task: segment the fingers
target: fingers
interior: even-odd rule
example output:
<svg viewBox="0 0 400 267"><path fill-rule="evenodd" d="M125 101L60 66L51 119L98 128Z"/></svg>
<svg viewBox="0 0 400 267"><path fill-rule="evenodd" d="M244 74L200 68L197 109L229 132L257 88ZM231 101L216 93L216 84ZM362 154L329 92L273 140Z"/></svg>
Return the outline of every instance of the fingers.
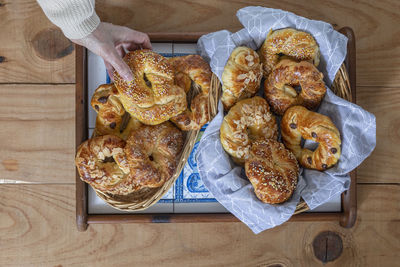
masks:
<svg viewBox="0 0 400 267"><path fill-rule="evenodd" d="M110 77L111 81L114 81L113 75L114 73L114 69L112 65L105 60L104 59L104 63L109 77Z"/></svg>
<svg viewBox="0 0 400 267"><path fill-rule="evenodd" d="M122 58L124 57L126 53L123 45L117 45L116 48L118 55Z"/></svg>
<svg viewBox="0 0 400 267"><path fill-rule="evenodd" d="M152 46L148 35L142 32L136 31L126 27L124 27L120 30L122 31L121 36L123 36L122 43L129 43L134 44L146 49L152 49Z"/></svg>
<svg viewBox="0 0 400 267"><path fill-rule="evenodd" d="M129 81L133 80L133 75L128 65L124 62L122 58L118 53L116 49L115 49L111 51L111 52L107 57L103 57L103 59L107 59L107 60L118 73L124 80Z"/></svg>

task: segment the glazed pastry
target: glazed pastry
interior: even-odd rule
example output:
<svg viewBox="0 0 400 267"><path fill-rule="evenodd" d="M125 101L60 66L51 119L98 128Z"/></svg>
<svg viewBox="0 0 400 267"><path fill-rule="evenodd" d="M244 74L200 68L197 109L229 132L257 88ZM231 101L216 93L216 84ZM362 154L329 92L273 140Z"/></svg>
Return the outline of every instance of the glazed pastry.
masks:
<svg viewBox="0 0 400 267"><path fill-rule="evenodd" d="M262 76L262 70L258 54L253 50L247 47L236 47L233 51L229 58L222 75L222 91L223 91L221 99L225 110L229 110L234 104L243 99L254 96L259 89Z"/></svg>
<svg viewBox="0 0 400 267"><path fill-rule="evenodd" d="M286 147L293 152L297 159L303 167L322 171L327 169L336 164L340 157L341 151L341 140L339 131L330 119L329 117L315 112L310 111L301 106L293 106L286 111L281 122L281 132L283 141ZM300 143L302 138L311 140L318 143L318 147L313 151L306 148L302 148Z"/></svg>
<svg viewBox="0 0 400 267"><path fill-rule="evenodd" d="M323 79L323 74L313 65L307 61L298 62L288 59L282 59L275 67L265 82L264 88L265 96L272 109L276 114L281 115L290 107L296 105L301 105L311 110L313 110L317 108L325 95L326 89ZM299 93L292 87L301 86L301 90Z"/></svg>
<svg viewBox="0 0 400 267"><path fill-rule="evenodd" d="M210 86L212 73L208 63L204 61L202 57L198 55L189 55L185 56L171 58L170 61L175 72L175 83L184 89L188 95L192 94L191 88L193 83L193 90L197 90L197 93L191 101L190 108L189 107L183 112L178 115L171 118L171 120L176 126L185 131L192 130L198 130L209 121L210 117L208 108Z"/></svg>
<svg viewBox="0 0 400 267"><path fill-rule="evenodd" d="M318 44L311 34L290 28L280 29L281 30L270 31L267 37L259 51L260 58L263 65L263 69L264 77L267 78L279 60L281 56L287 56L299 61L309 60L316 66L318 66L320 59L320 53Z"/></svg>
<svg viewBox="0 0 400 267"><path fill-rule="evenodd" d="M225 117L221 125L220 134L221 143L226 152L230 155L236 163L243 164L246 159L248 158L251 144L252 141L260 139L264 140L269 138L276 139L278 135L277 130L277 126L275 117L271 112L268 104L265 99L258 96L252 98L241 100L233 106Z"/></svg>
<svg viewBox="0 0 400 267"><path fill-rule="evenodd" d="M177 160L183 146L184 138L182 132L171 123L169 122L165 122L154 126L144 125L131 133L127 141L127 144L124 149L130 169L130 173L135 183L143 187L148 187L152 188L161 186L174 175L177 165Z"/></svg>
<svg viewBox="0 0 400 267"><path fill-rule="evenodd" d="M75 163L79 174L82 180L90 185L95 189L99 190L105 193L124 195L128 194L138 189L138 186L132 182L129 165L124 151L123 150L126 144L126 142L118 137L111 135L105 135L92 138L86 141L79 146L75 159Z"/></svg>
<svg viewBox="0 0 400 267"><path fill-rule="evenodd" d="M245 162L245 171L247 176L254 188L254 191L256 195L262 202L272 204L282 203L290 198L296 187L299 174L299 168L298 163L293 153L286 149L282 143L272 139L265 140L260 140L252 143L248 159Z"/></svg>
<svg viewBox="0 0 400 267"><path fill-rule="evenodd" d="M168 60L162 56L150 50L143 49L130 52L125 55L124 60L132 70L134 78L132 81L128 82L122 79L118 73L114 71L114 83L119 92L120 99L126 111L143 123L150 125L156 125L168 120L186 110L187 106L185 90L174 83L174 72L172 67Z"/></svg>
<svg viewBox="0 0 400 267"><path fill-rule="evenodd" d="M125 110L122 104L119 99L118 91L113 84L103 84L98 87L94 93L91 100L91 105L96 112L98 113L96 119L96 123L94 131L94 136L110 135L114 135L126 140L130 132L134 129L140 127L141 123L135 118L129 116L129 114L126 114Z"/></svg>

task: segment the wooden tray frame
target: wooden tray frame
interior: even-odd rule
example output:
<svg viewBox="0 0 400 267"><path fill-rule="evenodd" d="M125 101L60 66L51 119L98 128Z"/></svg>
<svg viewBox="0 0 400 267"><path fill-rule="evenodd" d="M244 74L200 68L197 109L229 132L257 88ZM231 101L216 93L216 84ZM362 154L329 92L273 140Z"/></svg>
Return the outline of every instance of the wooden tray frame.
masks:
<svg viewBox="0 0 400 267"><path fill-rule="evenodd" d="M78 173L76 171L76 220L78 231L85 231L89 224L132 223L164 223L217 222L239 222L239 220L230 213L203 213L181 214L88 214L88 185L80 180ZM88 139L88 116L87 107L88 99L87 76L87 57L86 48L76 45L76 148L84 141ZM356 169L350 173L351 178L350 189L342 194L342 212L329 212L301 213L293 216L289 221L339 221L341 226L348 228L352 227L356 221L357 211L356 180L357 176ZM347 55L345 62L349 76L352 95L352 101L356 103L356 54L354 32L350 27L345 27L338 30L348 38L347 51ZM206 33L150 33L149 35L152 42L196 42L201 35Z"/></svg>

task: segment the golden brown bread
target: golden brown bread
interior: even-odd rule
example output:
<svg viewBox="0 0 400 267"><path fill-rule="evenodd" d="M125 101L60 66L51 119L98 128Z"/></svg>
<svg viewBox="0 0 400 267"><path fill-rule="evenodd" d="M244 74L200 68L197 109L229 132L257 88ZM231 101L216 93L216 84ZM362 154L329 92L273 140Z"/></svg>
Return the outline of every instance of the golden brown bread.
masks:
<svg viewBox="0 0 400 267"><path fill-rule="evenodd" d="M123 148L125 147L125 141L113 135L105 135L103 136L95 137L86 141L79 146L75 159L75 163L81 178L85 182L89 184L94 188L106 193L121 195L125 195L137 190L138 186L134 184L131 176L128 162Z"/></svg>
<svg viewBox="0 0 400 267"><path fill-rule="evenodd" d="M259 51L260 58L263 65L263 70L264 76L266 79L283 54L299 61L308 60L312 61L315 66L318 66L320 57L319 46L311 34L290 28L280 29L281 30L270 31L267 37Z"/></svg>
<svg viewBox="0 0 400 267"><path fill-rule="evenodd" d="M307 168L316 169L322 171L336 164L341 154L341 143L340 134L338 130L331 120L327 116L314 112L308 110L301 106L293 106L286 111L281 122L281 132L283 141L286 147L294 153L301 165ZM301 147L301 140L302 138L311 140L320 144L318 146L314 151Z"/></svg>
<svg viewBox="0 0 400 267"><path fill-rule="evenodd" d="M246 175L252 184L256 195L262 202L272 204L282 203L290 198L296 187L299 174L299 167L296 158L290 151L286 149L282 143L272 139L268 139L266 140L259 140L252 143L248 159L245 162L245 169Z"/></svg>
<svg viewBox="0 0 400 267"><path fill-rule="evenodd" d="M150 125L156 125L168 120L172 117L177 115L187 109L186 95L184 89L174 84L174 72L171 65L166 58L150 50L143 49L130 52L125 55L124 60L132 70L134 78L131 82L124 81L117 72L114 72L114 82L119 92L121 101L127 112L143 123Z"/></svg>
<svg viewBox="0 0 400 267"><path fill-rule="evenodd" d="M135 183L143 187L150 187L150 188L162 186L165 182L171 178L176 169L178 157L182 149L184 140L182 132L169 122L165 122L154 126L144 125L132 132L127 141L127 144L124 149L130 169L130 174Z"/></svg>
<svg viewBox="0 0 400 267"><path fill-rule="evenodd" d="M265 99L258 96L251 98L242 100L235 104L224 118L220 130L220 135L221 143L226 152L231 155L234 161L242 165L247 157L248 159L251 142L258 139L277 139L277 126L275 116L270 111L268 104Z"/></svg>
<svg viewBox="0 0 400 267"><path fill-rule="evenodd" d="M117 136L125 140L127 139L127 137L132 130L140 127L141 123L135 118L131 117L126 113L124 108L122 104L119 99L118 91L113 84L103 84L98 87L94 93L91 100L91 105L95 110L98 113L96 119L96 123L94 131L94 136L100 136L109 134ZM127 123L124 119L128 120Z"/></svg>
<svg viewBox="0 0 400 267"><path fill-rule="evenodd" d="M302 105L312 110L317 108L322 100L326 92L326 88L323 79L323 74L311 63L304 61L298 62L288 59L282 59L275 67L265 81L264 88L265 96L272 109L276 114L281 115L290 107L296 105ZM301 92L297 93L293 86L301 86Z"/></svg>
<svg viewBox="0 0 400 267"><path fill-rule="evenodd" d="M247 47L236 47L233 51L229 58L222 75L222 87L223 93L221 99L225 110L229 110L232 106L240 100L254 96L259 89L262 76L262 70L258 54L253 50Z"/></svg>
<svg viewBox="0 0 400 267"><path fill-rule="evenodd" d="M183 112L178 115L171 118L171 121L184 131L201 129L202 126L210 120L208 107L210 86L212 73L208 63L204 61L202 57L198 55L186 55L188 56L174 57L170 59L172 65L175 72L175 83L184 89L187 94L190 95L194 93L190 90L193 84L193 90L197 90L197 93L191 101L190 108L189 107Z"/></svg>

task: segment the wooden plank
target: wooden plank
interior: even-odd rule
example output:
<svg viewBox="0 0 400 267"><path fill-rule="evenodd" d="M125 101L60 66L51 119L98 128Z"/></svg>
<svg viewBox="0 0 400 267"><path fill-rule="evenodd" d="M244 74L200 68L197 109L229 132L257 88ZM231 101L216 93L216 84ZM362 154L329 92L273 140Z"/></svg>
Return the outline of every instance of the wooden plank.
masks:
<svg viewBox="0 0 400 267"><path fill-rule="evenodd" d="M343 254L335 261L324 266L390 266L397 260L400 247L399 225L400 219L400 185L360 185L358 194L359 214L357 224L351 229L343 229L336 223L317 222L313 223L301 222L288 223L255 236L243 223L156 224L91 225L86 232L78 232L75 225L74 185L1 185L0 190L0 250L0 265L7 265L11 262L16 265L31 266L43 265L48 266L92 265L113 266L127 265L132 266L157 266L161 264L167 266L270 266L277 263L286 266L323 266L314 256L312 245L314 238L322 231L333 231L341 237L343 244Z"/></svg>
<svg viewBox="0 0 400 267"><path fill-rule="evenodd" d="M102 0L96 2L97 11L102 19L116 24L125 25L145 32L178 32L182 31L197 32L206 32L226 29L234 31L242 27L235 16L236 10L249 5L262 5L274 8L284 9L312 19L323 20L338 26L349 26L354 29L357 40L357 85L369 85L400 86L400 49L398 49L400 16L395 12L400 9L399 3L395 0L373 1L342 2L337 0L325 2L323 5L317 0L300 3L296 0L282 1L274 0L267 3L263 1L229 1L223 0L191 1L129 1ZM54 25L50 23L34 0L20 0L18 1L8 1L0 7L1 26L0 37L0 53L5 59L0 65L0 83L70 83L74 82L73 46Z"/></svg>
<svg viewBox="0 0 400 267"><path fill-rule="evenodd" d="M53 183L74 183L75 179L74 159L75 143L74 137L75 117L75 85L0 85L0 139L2 140L0 150L0 181L14 180L28 182Z"/></svg>
<svg viewBox="0 0 400 267"><path fill-rule="evenodd" d="M308 18L325 21L339 27L348 26L354 29L357 41L357 85L369 85L400 86L400 66L399 31L400 17L398 13L400 6L399 2L395 0L377 1L368 1L370 0L345 2L338 0L325 1L322 5L319 0L305 1L290 0L286 1L275 0L266 2L257 0L245 1L210 0L202 1L191 0L185 1L163 1L159 0L145 1L102 0L96 2L96 9L102 20L121 25L125 25L141 31L150 32L210 32L224 29L235 31L242 27L235 15L237 10L245 6L256 5L287 10Z"/></svg>
<svg viewBox="0 0 400 267"><path fill-rule="evenodd" d="M0 1L0 41L0 83L75 83L74 47L70 41L66 39L60 30L49 21L35 0L20 0L16 1Z"/></svg>
<svg viewBox="0 0 400 267"><path fill-rule="evenodd" d="M399 132L400 126L400 112L400 87L395 88L379 87L357 87L357 103L367 110L375 114L377 122L377 144L375 149L371 156L365 160L363 164L358 169L358 183L399 183L400 171L398 167L400 155L400 136Z"/></svg>

